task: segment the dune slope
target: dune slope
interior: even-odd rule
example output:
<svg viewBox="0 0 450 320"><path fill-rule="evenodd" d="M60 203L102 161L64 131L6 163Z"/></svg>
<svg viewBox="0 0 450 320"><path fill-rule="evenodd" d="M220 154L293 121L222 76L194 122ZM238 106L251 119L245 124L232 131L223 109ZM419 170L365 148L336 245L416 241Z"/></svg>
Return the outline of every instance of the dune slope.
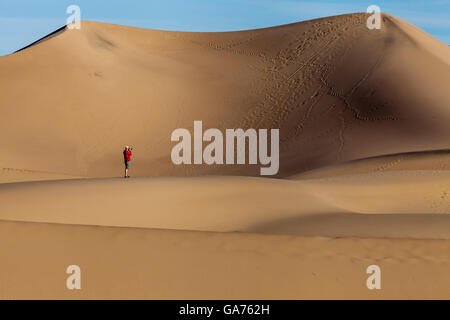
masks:
<svg viewBox="0 0 450 320"><path fill-rule="evenodd" d="M0 58L0 101L2 136L0 140L0 149L9 151L0 158L0 167L62 173L77 176L120 176L122 163L121 148L127 143L135 146L134 175L177 175L210 174L256 175L260 172L256 166L175 166L170 160L171 132L178 127L192 129L194 120L202 120L205 128L280 128L280 177L338 162L386 154L450 148L450 118L448 86L450 82L450 48L422 31L391 15L383 14L382 29L370 30L366 28L367 14L351 14L262 29L236 32L206 33L156 31L87 21L83 21L80 30L64 30L20 52Z"/></svg>
<svg viewBox="0 0 450 320"><path fill-rule="evenodd" d="M382 156L360 159L328 166L304 172L290 177L290 179L311 179L365 173L377 173L393 171L414 171L418 170L445 171L450 170L450 150L433 150L435 151L405 153Z"/></svg>
<svg viewBox="0 0 450 320"><path fill-rule="evenodd" d="M391 237L450 239L450 171L398 171L372 174L359 174L318 179L293 181L262 178L240 177L173 178L93 179L11 183L0 184L0 201L3 205L0 220L27 221L57 223L187 230L231 232L235 231L325 236Z"/></svg>
<svg viewBox="0 0 450 320"><path fill-rule="evenodd" d="M18 222L0 222L0 243L10 243L0 250L1 269L0 276L1 287L0 298L45 299L276 299L443 299L448 298L450 242L445 240L377 239L341 239L307 238L278 235L268 235L198 232L81 226ZM367 277L366 268L373 263L382 267L382 290L368 290L365 286ZM65 272L67 265L78 264L81 269L81 290L67 290L65 284L68 276Z"/></svg>

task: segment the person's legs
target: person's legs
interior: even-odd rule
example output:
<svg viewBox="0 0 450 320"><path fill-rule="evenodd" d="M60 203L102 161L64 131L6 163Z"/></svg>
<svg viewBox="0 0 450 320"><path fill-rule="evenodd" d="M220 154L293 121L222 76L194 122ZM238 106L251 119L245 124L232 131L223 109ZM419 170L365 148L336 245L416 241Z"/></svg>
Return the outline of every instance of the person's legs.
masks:
<svg viewBox="0 0 450 320"><path fill-rule="evenodd" d="M125 164L126 169L125 170L125 177L128 178L129 178L128 172L129 168L129 161L126 161Z"/></svg>
<svg viewBox="0 0 450 320"><path fill-rule="evenodd" d="M129 162L125 161L125 178L129 177L128 176Z"/></svg>

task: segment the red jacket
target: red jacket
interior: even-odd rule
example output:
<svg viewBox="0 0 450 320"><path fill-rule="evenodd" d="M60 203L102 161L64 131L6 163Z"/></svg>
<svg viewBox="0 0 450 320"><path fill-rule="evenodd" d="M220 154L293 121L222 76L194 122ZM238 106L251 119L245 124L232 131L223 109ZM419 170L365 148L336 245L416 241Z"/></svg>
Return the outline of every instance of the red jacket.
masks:
<svg viewBox="0 0 450 320"><path fill-rule="evenodd" d="M126 162L131 161L132 152L129 150L125 150L124 154L125 156L125 160L128 161Z"/></svg>

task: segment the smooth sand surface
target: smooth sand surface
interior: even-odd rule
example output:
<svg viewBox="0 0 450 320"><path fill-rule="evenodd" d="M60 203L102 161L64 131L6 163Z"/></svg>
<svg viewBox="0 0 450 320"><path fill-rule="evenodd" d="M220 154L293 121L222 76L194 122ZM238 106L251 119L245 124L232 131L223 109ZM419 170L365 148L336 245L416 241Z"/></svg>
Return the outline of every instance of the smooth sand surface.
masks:
<svg viewBox="0 0 450 320"><path fill-rule="evenodd" d="M278 235L196 232L47 224L19 222L0 222L0 242L4 245L0 251L1 269L1 298L53 298L76 299L86 298L161 299L296 299L300 298L311 299L351 298L356 299L410 298L415 299L447 298L450 281L448 277L450 242L442 240L323 238L308 238ZM82 271L81 290L67 290L65 286L67 265L78 264ZM366 286L366 268L373 264L379 265L382 271L382 290L368 290Z"/></svg>
<svg viewBox="0 0 450 320"><path fill-rule="evenodd" d="M342 236L430 238L450 239L450 201L450 171L400 171L387 174L368 175L362 174L318 180L289 181L274 179L246 177L221 177L105 179L90 179L0 184L0 201L3 205L0 220L27 221L70 224L227 232L244 231L305 235L336 236L340 231Z"/></svg>
<svg viewBox="0 0 450 320"><path fill-rule="evenodd" d="M256 30L219 33L188 33L149 30L85 21L80 30L66 30L12 55L0 57L1 150L0 165L0 299L30 298L183 299L349 299L450 299L450 90L450 48L401 19L383 13L382 30L367 30L365 14L351 14ZM177 128L192 129L194 120L202 120L205 128L280 128L280 172L274 177L259 177L259 165L222 166L216 165L175 166L170 159L170 133ZM66 289L67 265L80 265L82 272L82 290ZM381 267L381 290L366 289L366 267L374 264ZM122 149L126 143L135 147L130 179L122 179Z"/></svg>

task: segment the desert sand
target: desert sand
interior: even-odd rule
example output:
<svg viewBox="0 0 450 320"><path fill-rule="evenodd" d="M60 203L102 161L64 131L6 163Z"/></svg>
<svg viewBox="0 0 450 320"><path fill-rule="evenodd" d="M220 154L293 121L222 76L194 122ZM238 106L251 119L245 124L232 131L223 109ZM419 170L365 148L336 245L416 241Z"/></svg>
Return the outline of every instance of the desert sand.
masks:
<svg viewBox="0 0 450 320"><path fill-rule="evenodd" d="M0 124L2 128L0 166L0 298L127 299L367 299L450 299L450 47L395 16L384 14L381 30L366 29L367 14L349 14L263 29L234 32L203 33L148 30L82 20L81 30L62 30L18 52L0 58ZM178 127L192 130L193 120L202 120L205 128L280 128L280 172L274 177L259 177L259 166L175 165L170 160L171 132ZM78 264L82 271L82 290L70 290L65 287L67 265ZM382 290L366 289L366 267L375 264L382 268ZM131 170L132 179L123 179L121 150L127 143L135 147Z"/></svg>

